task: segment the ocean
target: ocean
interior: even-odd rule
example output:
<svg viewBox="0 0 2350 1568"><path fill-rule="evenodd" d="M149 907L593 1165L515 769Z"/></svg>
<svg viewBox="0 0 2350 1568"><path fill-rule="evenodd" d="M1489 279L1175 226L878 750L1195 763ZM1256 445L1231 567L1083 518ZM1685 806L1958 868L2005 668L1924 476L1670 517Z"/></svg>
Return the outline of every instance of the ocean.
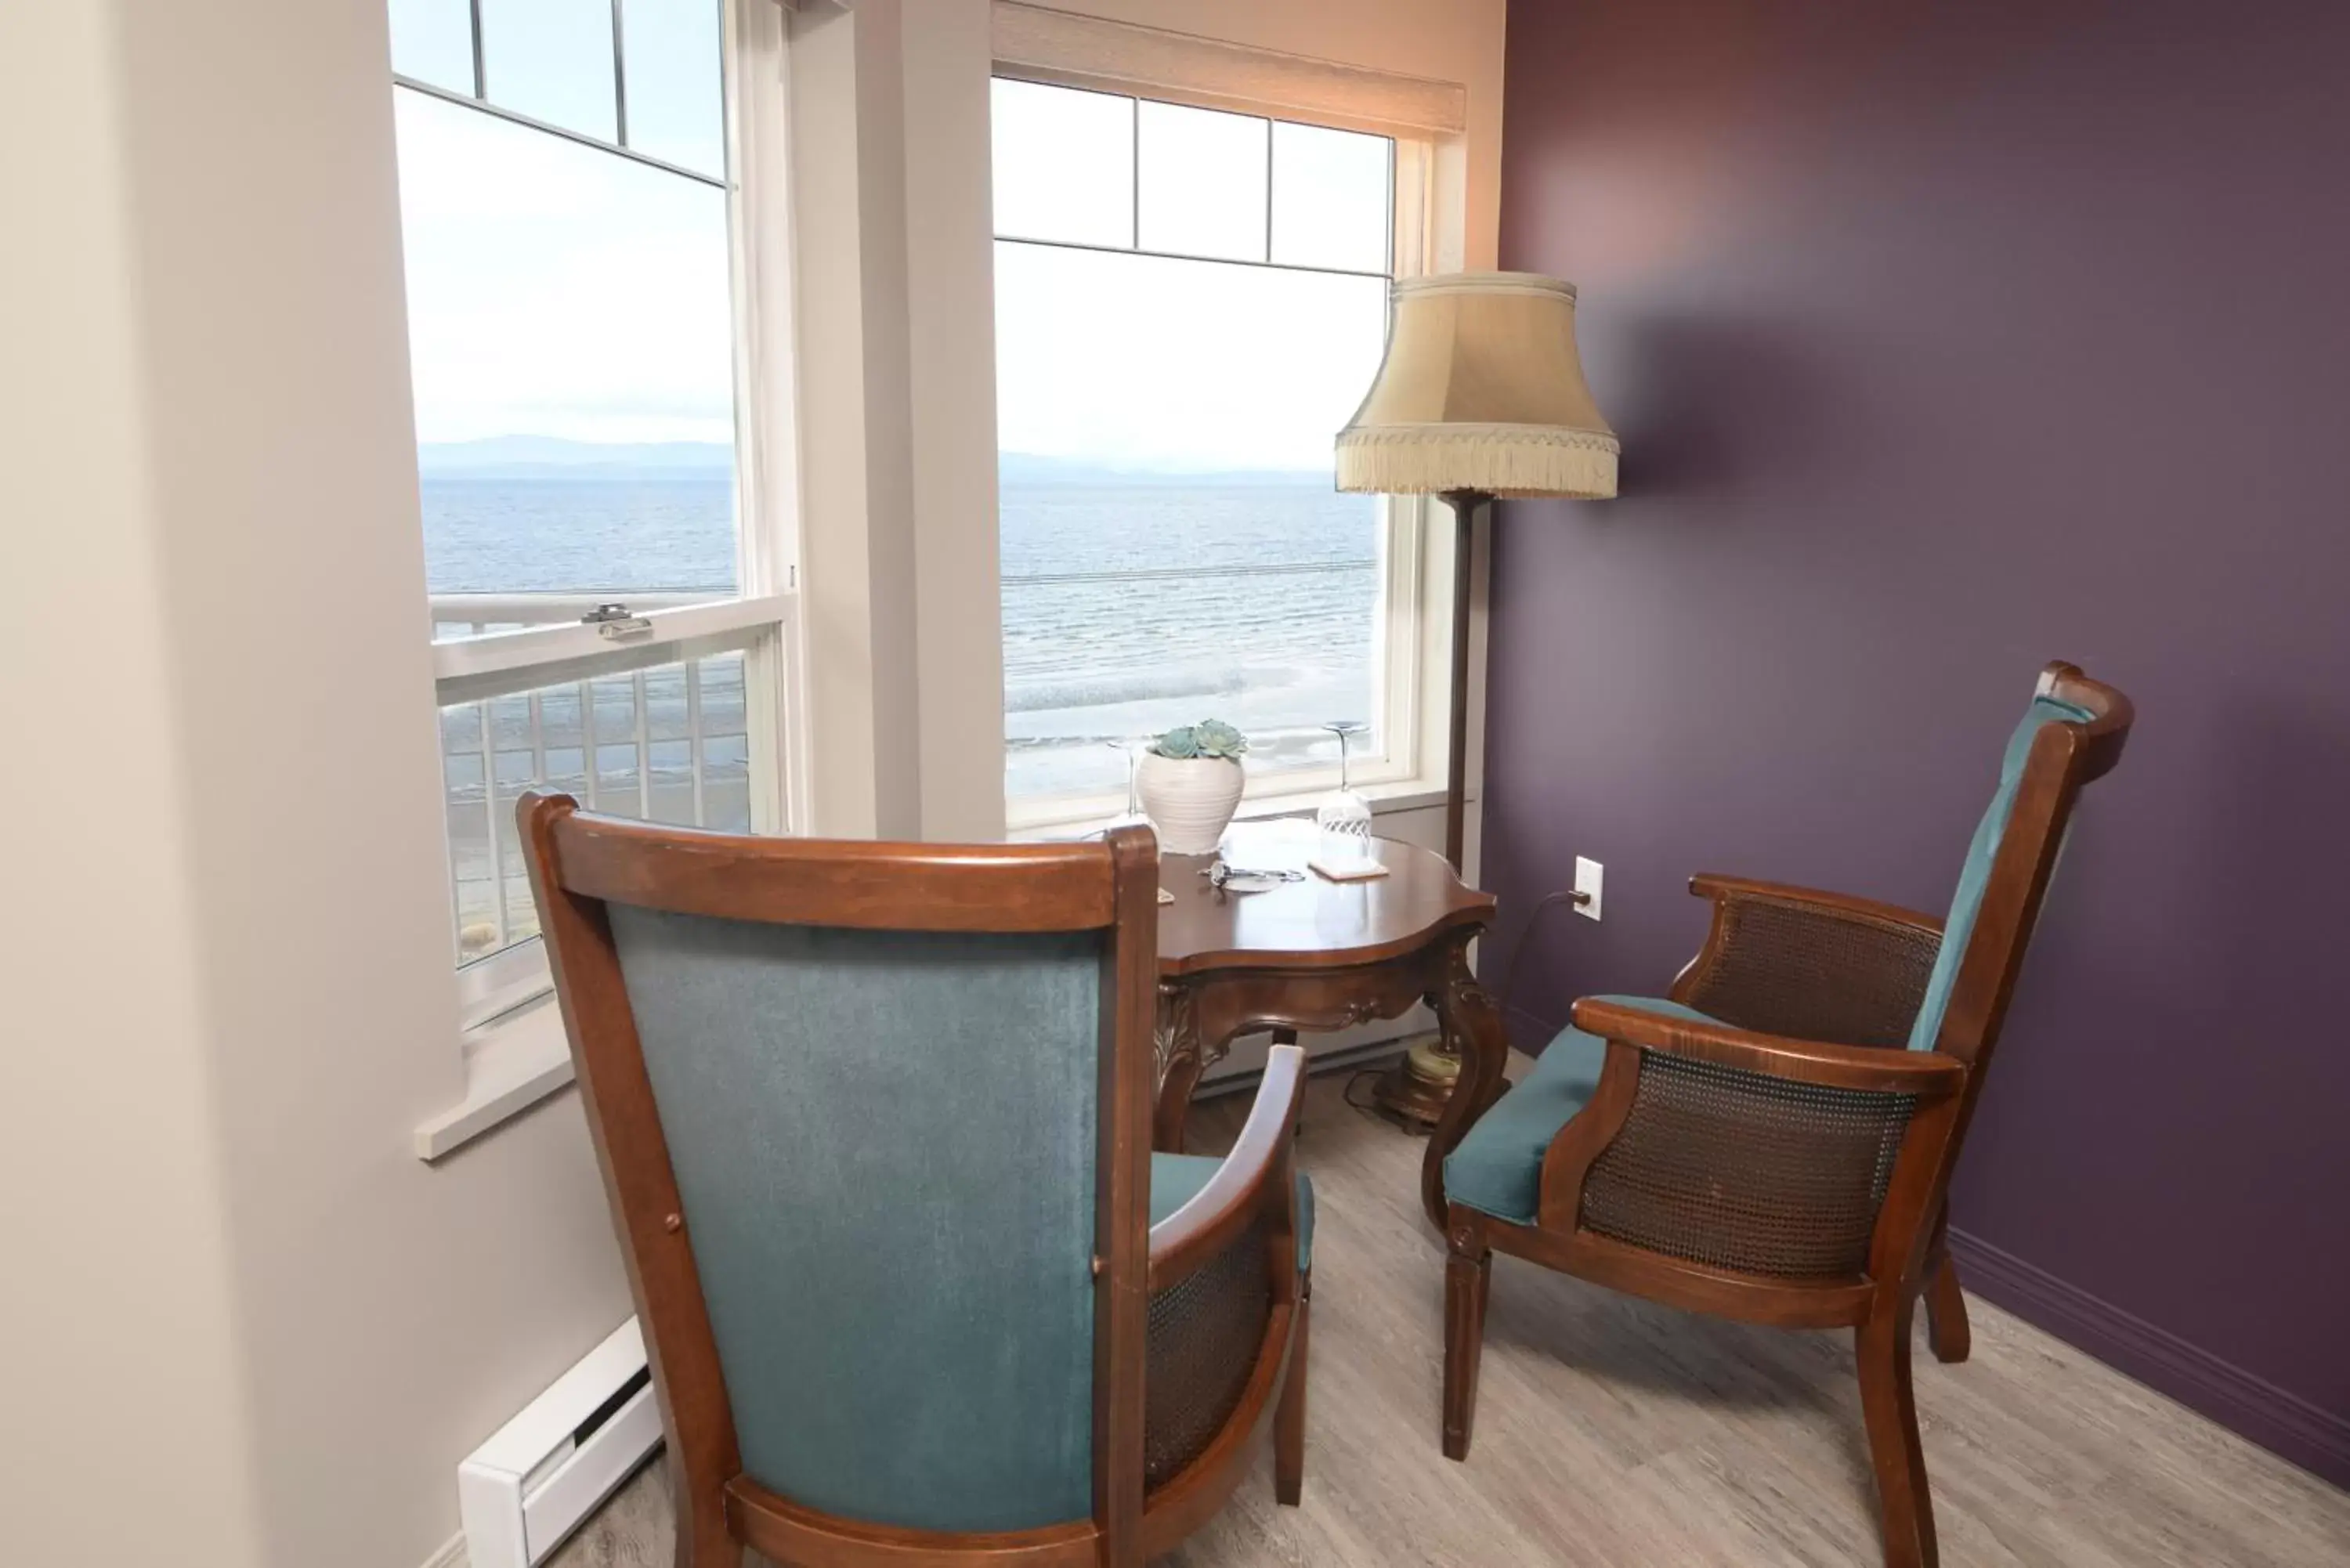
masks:
<svg viewBox="0 0 2350 1568"><path fill-rule="evenodd" d="M1222 717L1250 734L1259 766L1279 766L1333 754L1323 722L1372 720L1380 530L1373 500L1336 494L1317 476L1214 476L1199 481L1079 472L1072 482L1006 481L1000 493L1007 786L1015 794L1119 788L1126 766L1113 745L1201 718ZM723 475L631 472L588 477L427 475L422 488L429 579L433 593L732 591L733 582L731 482Z"/></svg>

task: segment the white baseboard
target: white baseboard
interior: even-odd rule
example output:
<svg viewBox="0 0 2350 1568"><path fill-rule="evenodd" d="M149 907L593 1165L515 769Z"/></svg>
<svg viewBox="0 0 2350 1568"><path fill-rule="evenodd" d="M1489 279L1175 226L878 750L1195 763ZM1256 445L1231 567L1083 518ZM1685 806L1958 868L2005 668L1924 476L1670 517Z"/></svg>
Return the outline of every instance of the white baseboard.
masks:
<svg viewBox="0 0 2350 1568"><path fill-rule="evenodd" d="M529 1568L546 1562L661 1442L661 1420L637 1321L631 1317L465 1459L457 1469L459 1513L466 1538L469 1568Z"/></svg>
<svg viewBox="0 0 2350 1568"><path fill-rule="evenodd" d="M470 1568L464 1534L461 1532L445 1542L422 1563L419 1568Z"/></svg>

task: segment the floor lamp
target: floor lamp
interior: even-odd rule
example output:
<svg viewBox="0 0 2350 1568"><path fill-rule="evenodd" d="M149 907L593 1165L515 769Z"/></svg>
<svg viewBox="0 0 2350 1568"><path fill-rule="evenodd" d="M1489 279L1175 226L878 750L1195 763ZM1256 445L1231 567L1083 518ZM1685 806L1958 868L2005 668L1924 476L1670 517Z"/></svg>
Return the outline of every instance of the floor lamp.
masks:
<svg viewBox="0 0 2350 1568"><path fill-rule="evenodd" d="M1440 495L1453 513L1455 539L1445 853L1457 871L1463 863L1471 590L1476 509L1497 496L1612 497L1617 492L1617 440L1597 409L1582 373L1575 337L1575 286L1534 274L1487 272L1442 275L1396 281L1386 358L1362 406L1336 441L1336 488L1348 493ZM1379 1082L1376 1098L1382 1108L1411 1122L1433 1123L1451 1093L1460 1067L1456 1046L1447 1040L1415 1048Z"/></svg>

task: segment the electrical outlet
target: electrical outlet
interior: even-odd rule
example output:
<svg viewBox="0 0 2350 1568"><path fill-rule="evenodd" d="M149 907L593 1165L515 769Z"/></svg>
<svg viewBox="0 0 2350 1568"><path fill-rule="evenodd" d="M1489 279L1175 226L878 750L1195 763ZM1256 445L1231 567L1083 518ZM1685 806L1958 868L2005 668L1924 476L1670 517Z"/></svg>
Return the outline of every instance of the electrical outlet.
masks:
<svg viewBox="0 0 2350 1568"><path fill-rule="evenodd" d="M1576 912L1596 921L1602 919L1604 867L1596 861L1578 856L1575 861L1575 872L1573 891L1587 896L1575 905Z"/></svg>

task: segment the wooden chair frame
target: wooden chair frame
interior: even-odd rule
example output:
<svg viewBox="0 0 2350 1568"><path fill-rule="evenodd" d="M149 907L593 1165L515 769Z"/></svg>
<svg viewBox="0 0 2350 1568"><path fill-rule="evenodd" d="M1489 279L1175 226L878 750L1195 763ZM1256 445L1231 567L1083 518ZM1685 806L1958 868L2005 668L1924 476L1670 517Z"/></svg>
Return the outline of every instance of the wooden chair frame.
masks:
<svg viewBox="0 0 2350 1568"><path fill-rule="evenodd" d="M737 1568L746 1546L780 1563L816 1568L927 1568L983 1563L993 1568L1132 1568L1172 1548L1214 1512L1238 1484L1265 1426L1274 1427L1278 1500L1294 1504L1301 1484L1310 1282L1299 1270L1292 1137L1303 1085L1303 1056L1293 1047L1274 1051L1238 1145L1201 1191L1154 1229L1149 1223L1159 854L1148 828L1122 828L1089 844L967 846L736 837L581 814L571 797L532 791L519 802L517 816L577 1074L639 1316L671 1459L680 1568ZM746 1476L691 1245L607 912L608 902L742 920L931 932L1107 932L1101 987L1092 1516L1010 1532L940 1532L875 1525L807 1509ZM1196 1272L1261 1219L1273 1307L1239 1406L1197 1459L1145 1495L1145 1361L1150 1295Z"/></svg>
<svg viewBox="0 0 2350 1568"><path fill-rule="evenodd" d="M1888 1568L1933 1568L1939 1554L1916 1414L1910 1362L1912 1311L1924 1295L1933 1351L1947 1363L1965 1360L1970 1344L1962 1295L1945 1241L1947 1190L2079 790L2117 763L2135 715L2126 696L2058 662L2043 670L2037 691L2087 711L2089 721L2047 722L2033 738L2012 813L1933 1051L1796 1040L1585 998L1573 1005L1575 1025L1607 1041L1604 1066L1592 1099L1557 1134L1543 1159L1535 1223L1519 1226L1442 1199L1443 1161L1504 1091L1505 1049L1471 1035L1461 1080L1427 1150L1424 1180L1430 1214L1448 1240L1443 1448L1449 1458L1465 1459L1470 1444L1492 1251L1499 1250L1614 1289L1688 1309L1779 1327L1852 1327ZM1594 1165L1625 1129L1646 1063L1654 1056L1707 1063L1794 1084L1915 1096L1870 1238L1866 1269L1847 1278L1791 1280L1709 1265L1630 1245L1586 1226L1583 1189ZM1670 999L1690 1003L1721 961L1732 919L1742 903L1767 900L1850 929L1856 937L1888 928L1938 948L1943 922L1928 915L1833 893L1701 875L1690 887L1714 906L1707 943L1673 982Z"/></svg>

